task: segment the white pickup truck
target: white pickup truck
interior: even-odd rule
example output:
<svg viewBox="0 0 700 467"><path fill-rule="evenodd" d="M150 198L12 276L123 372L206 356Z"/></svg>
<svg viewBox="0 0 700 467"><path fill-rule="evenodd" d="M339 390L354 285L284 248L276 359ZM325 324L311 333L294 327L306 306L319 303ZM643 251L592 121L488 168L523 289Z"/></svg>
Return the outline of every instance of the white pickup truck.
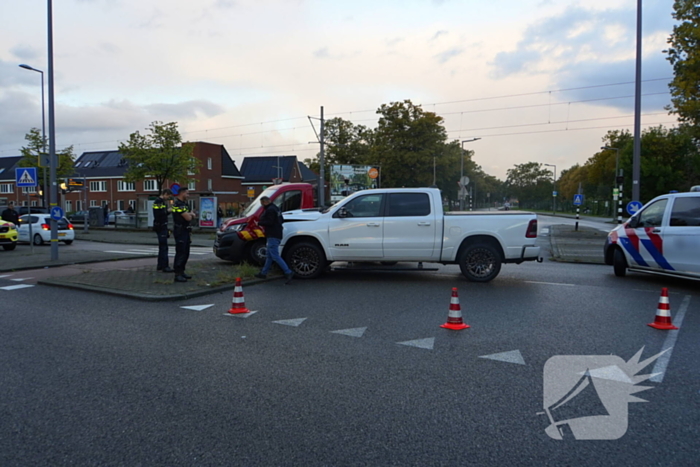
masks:
<svg viewBox="0 0 700 467"><path fill-rule="evenodd" d="M376 189L357 192L325 210L298 210L284 213L283 257L298 278L316 278L335 261L358 263L367 262L393 263L404 262L459 264L463 274L469 281L486 282L492 280L499 274L502 263L518 263L539 260L540 248L535 245L538 230L536 214L516 211L500 212L465 212L443 213L440 190L430 188L404 188L399 189Z"/></svg>

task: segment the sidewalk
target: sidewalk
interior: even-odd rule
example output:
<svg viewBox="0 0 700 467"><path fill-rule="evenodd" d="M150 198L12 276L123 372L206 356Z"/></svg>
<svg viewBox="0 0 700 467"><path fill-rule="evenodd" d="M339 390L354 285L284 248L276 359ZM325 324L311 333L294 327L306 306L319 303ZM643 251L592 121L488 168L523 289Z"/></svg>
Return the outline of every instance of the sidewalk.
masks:
<svg viewBox="0 0 700 467"><path fill-rule="evenodd" d="M38 284L91 291L106 294L123 296L141 300L178 300L232 290L236 277L240 277L249 285L260 282L252 277L260 268L244 265L234 265L230 262L212 258L201 260L190 258L187 271L194 278L185 283L174 283L172 275L156 271L154 257L141 257L137 259L99 250L82 249L71 246L60 245L59 262L51 262L49 258L50 247L37 247L33 255L29 254L29 247L25 245L12 252L3 252L0 271L15 271L23 269L36 269L30 275L39 276ZM577 232L571 225L551 225L550 233L552 261L597 264L604 264L603 249L606 233L592 228L580 226ZM77 231L77 240L138 245L157 245L157 240L151 232L118 231L93 229L87 235ZM213 245L212 233L198 234L193 235L193 246L209 247ZM38 273L37 268L47 268ZM175 253L172 244L171 254Z"/></svg>
<svg viewBox="0 0 700 467"><path fill-rule="evenodd" d="M569 225L552 225L550 228L550 239L553 261L577 263L600 264L605 264L604 261L603 249L607 233L590 227L579 226L578 231L575 231L573 226Z"/></svg>

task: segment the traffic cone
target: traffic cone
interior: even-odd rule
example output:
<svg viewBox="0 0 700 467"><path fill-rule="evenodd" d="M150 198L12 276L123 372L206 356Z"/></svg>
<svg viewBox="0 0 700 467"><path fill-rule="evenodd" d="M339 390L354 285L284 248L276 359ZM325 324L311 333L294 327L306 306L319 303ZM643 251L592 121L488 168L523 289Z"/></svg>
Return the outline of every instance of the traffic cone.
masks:
<svg viewBox="0 0 700 467"><path fill-rule="evenodd" d="M244 295L242 288L241 279L240 277L236 279L236 281L232 301L232 306L228 313L233 314L239 314L250 313L250 311L245 305Z"/></svg>
<svg viewBox="0 0 700 467"><path fill-rule="evenodd" d="M678 328L673 325L672 322L670 310L670 305L668 295L668 288L662 288L658 306L654 322L647 325L651 327L662 330L677 330Z"/></svg>
<svg viewBox="0 0 700 467"><path fill-rule="evenodd" d="M471 327L463 322L460 304L459 303L458 292L458 288L452 288L452 295L449 309L447 322L439 327L454 330L460 330L465 329Z"/></svg>

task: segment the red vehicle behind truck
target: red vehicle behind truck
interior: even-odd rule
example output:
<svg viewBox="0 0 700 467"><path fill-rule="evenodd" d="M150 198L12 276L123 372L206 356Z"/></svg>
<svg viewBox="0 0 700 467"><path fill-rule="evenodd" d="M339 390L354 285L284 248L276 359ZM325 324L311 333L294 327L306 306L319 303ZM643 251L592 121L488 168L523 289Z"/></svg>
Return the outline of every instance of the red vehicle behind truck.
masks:
<svg viewBox="0 0 700 467"><path fill-rule="evenodd" d="M214 244L214 252L217 257L237 263L248 262L258 265L263 265L266 258L266 240L264 231L257 223L263 210L260 200L263 196L267 196L283 212L302 209L313 209L316 205L316 191L311 184L304 183L285 183L267 188L245 208L240 217L226 221L217 232L217 237Z"/></svg>

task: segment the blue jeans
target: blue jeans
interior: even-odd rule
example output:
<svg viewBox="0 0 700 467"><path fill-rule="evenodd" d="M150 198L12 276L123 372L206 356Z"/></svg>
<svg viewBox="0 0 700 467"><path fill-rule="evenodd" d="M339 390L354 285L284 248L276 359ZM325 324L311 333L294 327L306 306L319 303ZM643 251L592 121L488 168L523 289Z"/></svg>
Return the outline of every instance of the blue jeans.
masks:
<svg viewBox="0 0 700 467"><path fill-rule="evenodd" d="M266 275L268 274L273 262L278 264L285 274L293 273L284 260L280 257L279 252L279 246L281 242L281 239L273 238L267 238L267 255L265 264L261 270L261 274Z"/></svg>

